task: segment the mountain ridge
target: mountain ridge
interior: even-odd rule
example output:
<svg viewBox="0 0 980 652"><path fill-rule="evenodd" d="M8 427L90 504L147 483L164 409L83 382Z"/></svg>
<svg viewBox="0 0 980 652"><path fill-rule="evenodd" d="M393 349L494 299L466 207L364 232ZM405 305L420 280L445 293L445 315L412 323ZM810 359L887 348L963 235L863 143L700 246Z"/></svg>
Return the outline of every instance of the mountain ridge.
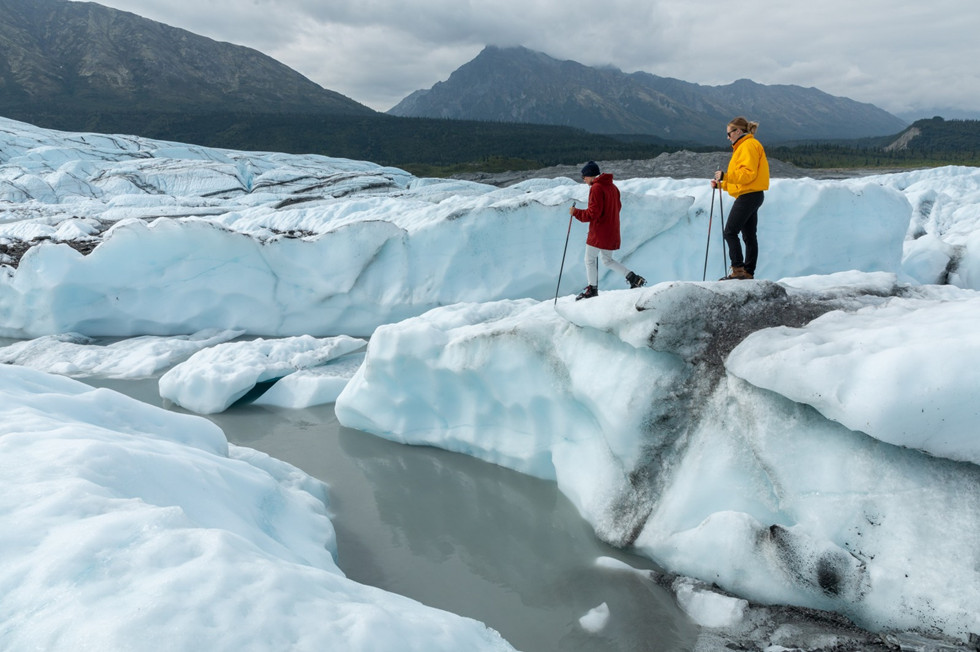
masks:
<svg viewBox="0 0 980 652"><path fill-rule="evenodd" d="M130 13L89 2L69 2L65 0L0 0L0 113L19 118L33 112L65 110L125 110L191 112L236 108L259 112L278 112L371 115L377 112L338 93L323 88L287 66L251 48L218 41Z"/></svg>
<svg viewBox="0 0 980 652"><path fill-rule="evenodd" d="M768 141L847 139L894 134L908 126L903 120L873 105L830 95L814 88L786 85L766 86L744 78L724 86L706 86L644 72L625 73L614 67L593 68L574 61L561 61L526 48L487 46L479 55L453 72L446 81L435 84L431 89L414 91L386 113L397 116L523 122L577 127L595 133L623 135L646 134L667 140L715 145L723 141L723 126L737 114L759 122Z"/></svg>

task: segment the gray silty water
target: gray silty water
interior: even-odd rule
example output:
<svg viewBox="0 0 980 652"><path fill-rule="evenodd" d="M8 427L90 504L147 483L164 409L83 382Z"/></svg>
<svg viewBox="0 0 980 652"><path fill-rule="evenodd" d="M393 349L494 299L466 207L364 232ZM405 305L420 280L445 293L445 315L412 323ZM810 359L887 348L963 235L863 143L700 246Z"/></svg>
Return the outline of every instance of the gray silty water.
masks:
<svg viewBox="0 0 980 652"><path fill-rule="evenodd" d="M677 607L671 595L644 574L595 564L600 557L611 557L637 568L655 568L650 561L604 545L552 482L538 480L474 458L434 448L401 445L338 424L331 405L295 410L245 405L208 417L222 428L230 442L256 449L294 465L329 485L329 511L337 532L339 565L350 579L414 598L422 603L486 622L522 652L603 652L634 651L668 652L693 649L698 630ZM107 387L161 407L156 380L126 381L89 379L88 384ZM578 619L603 603L609 607L609 622L595 634L582 628Z"/></svg>

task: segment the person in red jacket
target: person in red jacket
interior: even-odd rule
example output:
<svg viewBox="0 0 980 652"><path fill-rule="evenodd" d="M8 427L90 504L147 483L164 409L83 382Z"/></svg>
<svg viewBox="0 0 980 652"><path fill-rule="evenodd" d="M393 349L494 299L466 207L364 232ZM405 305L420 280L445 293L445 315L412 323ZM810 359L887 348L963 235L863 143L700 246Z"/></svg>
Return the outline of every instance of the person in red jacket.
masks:
<svg viewBox="0 0 980 652"><path fill-rule="evenodd" d="M578 220L589 224L585 255L585 263L588 286L575 298L579 300L598 296L598 258L602 258L604 266L623 274L631 289L645 285L645 280L613 258L612 252L620 248L620 219L621 203L620 192L613 182L613 174L601 174L598 164L590 160L581 170L582 180L590 186L588 205L586 209L571 207L569 211L571 216Z"/></svg>

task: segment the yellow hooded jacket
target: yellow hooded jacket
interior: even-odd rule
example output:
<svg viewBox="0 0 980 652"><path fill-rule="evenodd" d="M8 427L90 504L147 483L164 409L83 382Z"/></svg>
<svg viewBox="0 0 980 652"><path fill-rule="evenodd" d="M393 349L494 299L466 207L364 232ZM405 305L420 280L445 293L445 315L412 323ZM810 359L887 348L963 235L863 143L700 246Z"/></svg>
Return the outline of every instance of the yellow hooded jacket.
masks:
<svg viewBox="0 0 980 652"><path fill-rule="evenodd" d="M721 185L733 198L751 192L768 190L770 179L769 166L763 146L752 134L746 134L733 144L733 154L723 179Z"/></svg>

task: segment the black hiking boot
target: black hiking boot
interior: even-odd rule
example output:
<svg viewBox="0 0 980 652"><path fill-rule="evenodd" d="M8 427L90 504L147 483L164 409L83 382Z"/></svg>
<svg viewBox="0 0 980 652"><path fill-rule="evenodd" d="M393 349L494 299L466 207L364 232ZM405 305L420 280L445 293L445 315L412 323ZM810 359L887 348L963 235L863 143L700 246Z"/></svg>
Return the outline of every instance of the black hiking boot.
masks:
<svg viewBox="0 0 980 652"><path fill-rule="evenodd" d="M644 278L631 271L626 275L626 279L631 289L641 287L645 285L646 281Z"/></svg>
<svg viewBox="0 0 980 652"><path fill-rule="evenodd" d="M576 301L584 299L595 297L598 295L598 290L596 286L588 285L582 292L576 296Z"/></svg>

